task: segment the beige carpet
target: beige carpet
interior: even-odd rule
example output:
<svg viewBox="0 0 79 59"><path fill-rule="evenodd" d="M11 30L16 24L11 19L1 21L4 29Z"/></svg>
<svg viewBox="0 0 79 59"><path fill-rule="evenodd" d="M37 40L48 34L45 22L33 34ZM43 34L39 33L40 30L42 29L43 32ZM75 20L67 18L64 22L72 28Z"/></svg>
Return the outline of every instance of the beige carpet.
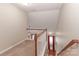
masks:
<svg viewBox="0 0 79 59"><path fill-rule="evenodd" d="M6 52L0 55L3 56L34 56L34 52L35 54L34 49L35 51L34 46L34 41L30 40L27 40L22 43L13 48Z"/></svg>

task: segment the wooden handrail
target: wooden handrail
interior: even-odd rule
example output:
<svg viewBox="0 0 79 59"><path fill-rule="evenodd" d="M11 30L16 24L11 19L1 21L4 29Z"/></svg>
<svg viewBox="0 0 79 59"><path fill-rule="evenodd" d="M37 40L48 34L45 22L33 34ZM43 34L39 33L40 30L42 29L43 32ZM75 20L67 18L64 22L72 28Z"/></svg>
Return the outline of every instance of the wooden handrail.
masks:
<svg viewBox="0 0 79 59"><path fill-rule="evenodd" d="M43 31L37 35L39 36L37 37L40 37L43 33L47 31L47 29L43 29Z"/></svg>
<svg viewBox="0 0 79 59"><path fill-rule="evenodd" d="M33 28L27 28L27 30L45 30L47 29L43 29Z"/></svg>
<svg viewBox="0 0 79 59"><path fill-rule="evenodd" d="M38 34L37 33L37 37L40 37L46 30L46 36L47 34L47 27L46 29L42 29L34 28L27 28L27 30L38 30L43 31Z"/></svg>
<svg viewBox="0 0 79 59"><path fill-rule="evenodd" d="M60 55L62 53L74 44L77 43L79 43L79 40L73 39L75 40L70 41L59 53L56 55Z"/></svg>

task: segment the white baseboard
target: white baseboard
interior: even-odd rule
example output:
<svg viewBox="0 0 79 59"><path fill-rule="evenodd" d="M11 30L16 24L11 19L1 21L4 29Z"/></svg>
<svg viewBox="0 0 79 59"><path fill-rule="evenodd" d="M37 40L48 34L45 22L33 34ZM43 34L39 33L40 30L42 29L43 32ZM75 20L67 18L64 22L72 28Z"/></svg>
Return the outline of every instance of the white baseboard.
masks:
<svg viewBox="0 0 79 59"><path fill-rule="evenodd" d="M20 44L26 40L25 38L24 40L22 40L16 43L8 48L5 49L0 52L0 54L1 54L7 51Z"/></svg>
<svg viewBox="0 0 79 59"><path fill-rule="evenodd" d="M46 41L44 48L42 52L42 55L40 56L44 56L45 51L47 46L47 42Z"/></svg>
<svg viewBox="0 0 79 59"><path fill-rule="evenodd" d="M25 40L35 40L33 39L28 39L28 38Z"/></svg>

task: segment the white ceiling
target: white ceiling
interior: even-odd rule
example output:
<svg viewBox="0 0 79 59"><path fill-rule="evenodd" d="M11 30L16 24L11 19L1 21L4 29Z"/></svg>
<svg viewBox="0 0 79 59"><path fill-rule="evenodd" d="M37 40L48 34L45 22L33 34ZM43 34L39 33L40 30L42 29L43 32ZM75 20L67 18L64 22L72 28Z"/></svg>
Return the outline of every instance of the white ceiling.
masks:
<svg viewBox="0 0 79 59"><path fill-rule="evenodd" d="M21 4L13 4L20 8L24 10L29 12L36 11L44 11L51 10L60 9L62 5L61 3L34 3L30 4L26 5L28 6Z"/></svg>

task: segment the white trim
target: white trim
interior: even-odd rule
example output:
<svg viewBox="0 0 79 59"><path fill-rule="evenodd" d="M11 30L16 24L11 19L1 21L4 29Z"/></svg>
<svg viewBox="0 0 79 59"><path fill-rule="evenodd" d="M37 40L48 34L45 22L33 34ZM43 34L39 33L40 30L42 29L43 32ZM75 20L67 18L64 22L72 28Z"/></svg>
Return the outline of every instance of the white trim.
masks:
<svg viewBox="0 0 79 59"><path fill-rule="evenodd" d="M28 38L25 40L35 40L33 39L28 39Z"/></svg>
<svg viewBox="0 0 79 59"><path fill-rule="evenodd" d="M20 44L26 40L25 38L24 40L22 40L13 45L8 48L5 49L0 52L0 54L1 54L7 51Z"/></svg>
<svg viewBox="0 0 79 59"><path fill-rule="evenodd" d="M40 56L44 56L44 55L47 45L47 41L44 46L44 48L42 52L42 55Z"/></svg>

